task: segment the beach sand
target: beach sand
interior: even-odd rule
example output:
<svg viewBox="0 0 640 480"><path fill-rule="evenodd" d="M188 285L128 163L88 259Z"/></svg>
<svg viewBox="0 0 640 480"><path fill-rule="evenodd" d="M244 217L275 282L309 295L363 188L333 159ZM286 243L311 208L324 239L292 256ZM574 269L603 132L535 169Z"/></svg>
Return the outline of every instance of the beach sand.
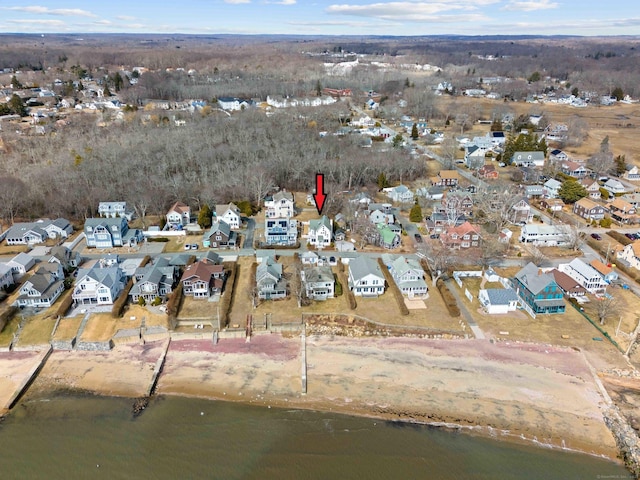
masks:
<svg viewBox="0 0 640 480"><path fill-rule="evenodd" d="M186 395L257 404L330 411L412 422L469 426L475 432L517 441L528 441L615 458L618 452L612 435L603 422L601 410L603 399L582 354L571 349L528 344L506 343L492 344L486 341L448 341L392 338L380 339L348 339L340 337L308 337L306 343L308 386L306 394L302 394L301 340L274 335L254 336L249 344L244 339L222 340L214 347L210 341L172 341L157 389L158 394Z"/></svg>

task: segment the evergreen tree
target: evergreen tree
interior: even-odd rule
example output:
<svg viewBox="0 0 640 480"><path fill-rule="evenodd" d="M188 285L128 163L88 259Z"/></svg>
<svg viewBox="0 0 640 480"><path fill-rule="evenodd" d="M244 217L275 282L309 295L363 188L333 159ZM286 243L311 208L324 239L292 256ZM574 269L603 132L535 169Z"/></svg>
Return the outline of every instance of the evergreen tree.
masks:
<svg viewBox="0 0 640 480"><path fill-rule="evenodd" d="M583 185L579 183L576 179L570 178L572 179L568 179L563 183L558 191L558 195L565 203L570 204L574 203L582 198L586 197L588 193Z"/></svg>
<svg viewBox="0 0 640 480"><path fill-rule="evenodd" d="M410 211L409 218L411 222L417 223L422 221L422 211L420 206L418 202L416 201L414 205L411 209Z"/></svg>
<svg viewBox="0 0 640 480"><path fill-rule="evenodd" d="M212 219L213 213L209 205L205 203L200 210L198 217L198 223L202 229L210 228L212 224Z"/></svg>
<svg viewBox="0 0 640 480"><path fill-rule="evenodd" d="M413 140L417 140L419 137L419 135L417 125L418 124L414 123L413 124L411 132L411 137Z"/></svg>
<svg viewBox="0 0 640 480"><path fill-rule="evenodd" d="M381 172L378 177L377 182L378 187L380 190L389 186L386 176L383 171Z"/></svg>
<svg viewBox="0 0 640 480"><path fill-rule="evenodd" d="M571 94L575 97L578 97L579 95L579 89L576 87L575 87L571 90Z"/></svg>
<svg viewBox="0 0 640 480"><path fill-rule="evenodd" d="M114 86L116 92L119 92L123 86L124 82L122 77L119 72L116 72L113 78L113 82Z"/></svg>
<svg viewBox="0 0 640 480"><path fill-rule="evenodd" d="M621 87L617 87L612 91L611 96L615 98L619 101L623 99L624 97L624 93Z"/></svg>
<svg viewBox="0 0 640 480"><path fill-rule="evenodd" d="M492 122L490 129L491 132L501 131L503 130L503 126L501 121L499 119L495 118L494 119Z"/></svg>
<svg viewBox="0 0 640 480"><path fill-rule="evenodd" d="M23 85L19 81L15 75L13 75L11 79L11 85L13 89L22 89L23 87Z"/></svg>
<svg viewBox="0 0 640 480"><path fill-rule="evenodd" d="M393 137L392 143L394 148L399 148L403 146L404 140L403 136L401 134L397 134L397 135Z"/></svg>
<svg viewBox="0 0 640 480"><path fill-rule="evenodd" d="M615 171L617 176L619 177L623 175L625 173L626 169L626 160L625 155L617 155L614 160L615 164Z"/></svg>
<svg viewBox="0 0 640 480"><path fill-rule="evenodd" d="M322 92L322 86L320 80L317 80L316 87L316 94L319 98L321 96Z"/></svg>
<svg viewBox="0 0 640 480"><path fill-rule="evenodd" d="M27 110L21 98L17 94L13 94L10 99L8 103L10 110L15 114L19 115L23 117L27 115Z"/></svg>

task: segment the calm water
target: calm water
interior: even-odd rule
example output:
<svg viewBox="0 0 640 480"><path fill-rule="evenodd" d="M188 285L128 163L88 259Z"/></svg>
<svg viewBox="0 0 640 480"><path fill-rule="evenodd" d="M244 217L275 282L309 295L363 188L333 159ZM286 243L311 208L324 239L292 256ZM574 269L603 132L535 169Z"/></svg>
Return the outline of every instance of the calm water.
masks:
<svg viewBox="0 0 640 480"><path fill-rule="evenodd" d="M134 420L131 415L131 399L59 397L51 399L22 401L0 425L0 479L80 479L84 478L133 479L336 479L564 479L628 478L628 472L619 465L587 456L509 444L421 426L401 426L375 420L312 412L261 408L221 402L178 398L156 398L143 415Z"/></svg>

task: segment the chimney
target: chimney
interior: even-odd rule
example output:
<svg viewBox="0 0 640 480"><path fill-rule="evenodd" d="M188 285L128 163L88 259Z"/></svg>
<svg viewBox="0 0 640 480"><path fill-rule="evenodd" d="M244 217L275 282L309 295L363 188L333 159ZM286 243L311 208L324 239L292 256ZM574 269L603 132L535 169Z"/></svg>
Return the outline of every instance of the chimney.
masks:
<svg viewBox="0 0 640 480"><path fill-rule="evenodd" d="M538 276L541 276L543 273L541 268L539 268L538 271Z"/></svg>

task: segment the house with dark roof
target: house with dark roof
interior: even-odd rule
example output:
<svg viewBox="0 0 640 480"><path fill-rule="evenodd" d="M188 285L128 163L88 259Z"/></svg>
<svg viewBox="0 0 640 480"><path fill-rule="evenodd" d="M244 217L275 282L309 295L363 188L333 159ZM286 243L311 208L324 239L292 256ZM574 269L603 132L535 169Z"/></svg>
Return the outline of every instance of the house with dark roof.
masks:
<svg viewBox="0 0 640 480"><path fill-rule="evenodd" d="M63 245L59 245L51 248L50 252L49 252L51 256L49 257L48 262L53 262L61 264L64 270L69 270L77 267L82 263L82 259L80 254L78 251L74 251Z"/></svg>
<svg viewBox="0 0 640 480"><path fill-rule="evenodd" d="M603 219L605 215L605 208L601 205L597 203L590 198L584 197L575 202L573 206L573 213L585 219L590 221Z"/></svg>
<svg viewBox="0 0 640 480"><path fill-rule="evenodd" d="M240 229L241 223L241 213L238 207L234 203L230 203L227 205L221 205L216 207L214 214L215 218L217 222L223 221L229 225L232 230Z"/></svg>
<svg viewBox="0 0 640 480"><path fill-rule="evenodd" d="M537 314L556 314L565 312L565 304L562 291L551 274L545 273L538 267L534 264L530 262L516 274L512 281L512 285L518 295L521 305L534 319Z"/></svg>
<svg viewBox="0 0 640 480"><path fill-rule="evenodd" d="M607 284L599 273L591 266L583 261L579 258L576 258L567 264L560 264L557 269L564 273L565 273L575 280L590 293L595 294L604 293L606 290Z"/></svg>
<svg viewBox="0 0 640 480"><path fill-rule="evenodd" d="M139 301L139 298L143 298L147 302L151 302L158 298L164 300L172 291L178 275L178 269L174 266L170 265L168 259L160 257L153 263L136 269L133 278L135 283L130 290L129 295L133 302Z"/></svg>
<svg viewBox="0 0 640 480"><path fill-rule="evenodd" d="M611 218L615 221L621 224L625 224L634 223L637 217L636 214L636 208L631 204L623 199L618 197L608 204L608 208Z"/></svg>
<svg viewBox="0 0 640 480"><path fill-rule="evenodd" d="M468 221L458 226L447 227L444 232L440 234L440 241L445 246L452 249L463 249L479 247L481 243L481 240L479 228L471 224Z"/></svg>
<svg viewBox="0 0 640 480"><path fill-rule="evenodd" d="M489 289L482 289L479 291L478 300L487 312L492 315L495 314L505 314L516 310L518 306L518 296L513 288L508 288L506 289L493 288Z"/></svg>
<svg viewBox="0 0 640 480"><path fill-rule="evenodd" d="M11 287L14 283L13 277L13 273L11 268L8 264L4 263L0 263L0 289L7 288Z"/></svg>
<svg viewBox="0 0 640 480"><path fill-rule="evenodd" d="M588 194L588 197L592 199L600 199L602 195L598 181L590 178L583 178L579 180L580 184L584 186Z"/></svg>
<svg viewBox="0 0 640 480"><path fill-rule="evenodd" d="M559 269L554 269L549 272L554 278L556 282L560 288L567 297L574 298L584 297L587 292L585 288L580 285L577 281L567 274L558 270Z"/></svg>
<svg viewBox="0 0 640 480"><path fill-rule="evenodd" d="M143 238L142 232L137 229L129 229L126 217L115 216L117 217L95 218L90 218L85 221L84 230L87 247L94 248L108 248L137 245Z"/></svg>
<svg viewBox="0 0 640 480"><path fill-rule="evenodd" d="M35 273L24 282L19 291L19 295L14 305L21 307L33 307L46 308L51 306L62 293L64 289L63 275L61 279L56 273L49 272L44 269Z"/></svg>
<svg viewBox="0 0 640 480"><path fill-rule="evenodd" d="M54 220L42 219L35 222L19 223L14 223L7 231L5 235L6 241L8 245L30 245L44 243L49 239L68 238L73 232L73 228L68 220L62 218Z"/></svg>
<svg viewBox="0 0 640 480"><path fill-rule="evenodd" d="M206 258L187 266L180 280L182 282L184 295L196 298L208 298L213 294L221 292L224 286L225 274L223 266L212 262Z"/></svg>
<svg viewBox="0 0 640 480"><path fill-rule="evenodd" d="M235 248L237 244L237 233L231 230L231 226L221 219L220 221L214 222L208 232L203 235L203 246L206 248Z"/></svg>

